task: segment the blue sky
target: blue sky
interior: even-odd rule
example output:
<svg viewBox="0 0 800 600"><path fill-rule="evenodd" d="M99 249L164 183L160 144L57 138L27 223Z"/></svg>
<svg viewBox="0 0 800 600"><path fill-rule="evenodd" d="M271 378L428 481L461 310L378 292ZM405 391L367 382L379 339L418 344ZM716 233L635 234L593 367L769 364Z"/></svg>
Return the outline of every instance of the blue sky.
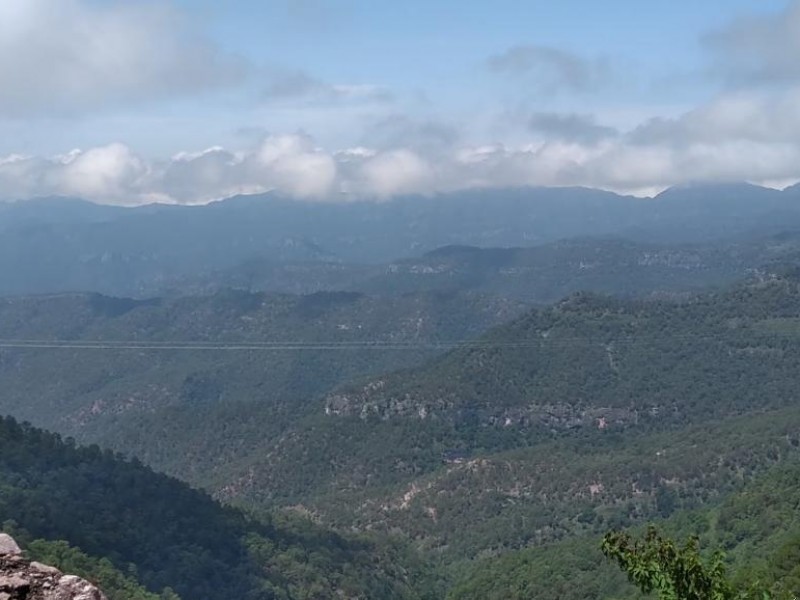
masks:
<svg viewBox="0 0 800 600"><path fill-rule="evenodd" d="M779 187L799 179L800 117L794 110L800 91L800 3L774 0L633 1L629 0L494 1L282 0L221 2L208 0L5 0L0 7L0 83L6 91L0 99L0 199L64 193L107 202L203 202L233 193L274 189L305 199L383 198L402 193L433 193L477 186L530 185L588 185L645 195L689 179L728 180L736 177Z"/></svg>

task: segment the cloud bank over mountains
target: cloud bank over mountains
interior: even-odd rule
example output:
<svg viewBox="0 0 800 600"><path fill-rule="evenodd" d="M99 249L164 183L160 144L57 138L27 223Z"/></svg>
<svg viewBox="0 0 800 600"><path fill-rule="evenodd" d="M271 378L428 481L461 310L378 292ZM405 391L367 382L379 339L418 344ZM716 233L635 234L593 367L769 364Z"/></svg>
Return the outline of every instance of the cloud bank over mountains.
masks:
<svg viewBox="0 0 800 600"><path fill-rule="evenodd" d="M668 186L695 181L746 181L782 187L800 179L800 1L790 2L782 13L741 18L701 39L709 60L704 76L719 82L716 95L677 116L656 116L624 128L604 122L603 113L572 109L568 102L561 111L529 98L587 96L610 85L618 75L608 59L587 57L543 44L517 44L488 57L480 67L490 81L516 82L525 89L526 105L514 105L515 142L505 138L501 130L476 133L463 116L415 113L402 104L402 94L383 85L368 83L335 83L299 68L265 68L227 51L201 33L174 4L159 2L90 2L86 0L8 0L0 4L0 122L86 118L97 111L249 89L260 110L269 111L276 103L335 114L338 107L367 115L353 121L349 144L323 144L298 127L264 134L239 147L189 148L169 158L152 158L119 141L50 156L16 154L0 155L0 200L56 195L78 196L98 202L131 205L153 202L202 203L234 195L274 190L299 200L334 201L389 198L400 194L428 194L476 187L511 186L588 186L641 195L653 194ZM253 131L262 130L262 123L253 122Z"/></svg>
<svg viewBox="0 0 800 600"><path fill-rule="evenodd" d="M272 134L245 151L233 151L220 147L182 153L163 161L145 159L119 143L47 158L18 156L0 157L0 194L4 200L53 195L72 195L104 203L137 204L152 202L201 203L239 194L273 191L302 200L341 201L361 199L383 199L402 194L424 194L479 187L512 186L586 186L642 195L653 194L668 186L695 181L749 181L781 187L797 181L800 165L800 114L779 116L768 112L776 101L749 98L723 102L719 111L703 108L671 121L653 120L625 134L605 135L610 129L586 122L573 116L532 115L531 122L550 139L516 147L498 143L479 146L454 144L433 150L425 146L384 148L356 147L331 151L318 147L312 138L303 134ZM778 126L775 137L765 135L773 126L748 117L763 113ZM776 100L779 105L792 105L790 98Z"/></svg>

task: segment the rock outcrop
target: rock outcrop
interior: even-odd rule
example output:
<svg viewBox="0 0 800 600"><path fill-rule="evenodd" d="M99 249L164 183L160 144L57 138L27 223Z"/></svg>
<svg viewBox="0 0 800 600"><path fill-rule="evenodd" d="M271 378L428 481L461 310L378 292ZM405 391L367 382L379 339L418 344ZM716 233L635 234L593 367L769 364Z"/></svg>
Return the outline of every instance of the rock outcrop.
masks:
<svg viewBox="0 0 800 600"><path fill-rule="evenodd" d="M0 532L0 600L107 600L106 596L94 585L74 575L64 574L54 567L25 559L21 550L11 536Z"/></svg>

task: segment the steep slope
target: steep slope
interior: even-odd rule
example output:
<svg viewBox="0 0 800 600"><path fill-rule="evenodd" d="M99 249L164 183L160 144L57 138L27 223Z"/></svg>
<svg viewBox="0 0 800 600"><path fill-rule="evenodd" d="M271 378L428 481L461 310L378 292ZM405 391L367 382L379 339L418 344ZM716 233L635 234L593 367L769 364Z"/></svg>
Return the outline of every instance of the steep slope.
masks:
<svg viewBox="0 0 800 600"><path fill-rule="evenodd" d="M51 566L65 573L77 575L99 587L110 600L179 600L178 596L171 589L167 588L158 594L147 591L136 578L136 574L130 568L125 574L105 557L100 558L90 556L70 545L64 540L51 541L40 539L32 539L28 533L23 530L19 530L13 522L5 521L4 526L13 529L24 547L23 557L33 561Z"/></svg>
<svg viewBox="0 0 800 600"><path fill-rule="evenodd" d="M200 483L210 484L216 466L227 467L232 461L247 462L251 453L259 454L265 440L304 413L310 400L352 377L417 364L443 351L434 342L469 338L520 313L521 302L467 294L418 294L379 299L351 293L322 293L305 296L268 295L226 291L207 297L138 301L89 294L0 299L0 376L3 382L0 410L83 441L97 442L139 457L152 465Z"/></svg>
<svg viewBox="0 0 800 600"><path fill-rule="evenodd" d="M755 280L726 291L690 297L682 301L618 299L579 293L547 308L538 309L436 358L426 341L459 333L466 336L506 314L491 303L478 312L454 295L431 300L424 334L417 328L420 297L407 297L410 306L345 294L290 298L249 294L146 303L91 297L7 301L3 337L55 335L63 341L58 349L18 348L3 350L2 369L7 410L42 421L58 410L69 417L54 419L54 425L88 439L100 439L214 492L220 498L258 508L301 505L319 518L338 525L401 530L429 547L445 546L451 559L472 557L580 531L579 515L599 526L625 517L610 510L640 493L651 500L659 489L617 474L598 481L597 473L658 471L666 481L687 469L687 480L707 491L726 484L737 470L716 466L720 457L742 447L753 454L752 470L768 467L775 431L781 440L792 434L794 402L800 358L800 284L791 274ZM62 347L64 341L131 339L133 331L145 342L170 341L194 331L193 341L228 340L237 347L265 339L284 339L288 330L299 340L389 340L403 350L387 350L385 345L345 351L227 351ZM673 447L694 448L711 425L721 443L704 451L662 452ZM378 376L373 373L400 356L410 364L425 359L428 364ZM762 427L745 441L736 438L743 422ZM597 512L575 500L588 494L605 507ZM448 328L468 322L469 314L484 315L466 331ZM331 387L354 375L361 379L331 391ZM358 320L365 328L339 329ZM552 500L544 506L537 490ZM716 473L704 483L700 473Z"/></svg>
<svg viewBox="0 0 800 600"><path fill-rule="evenodd" d="M206 298L145 302L86 295L6 300L0 325L4 339L53 335L55 348L31 346L4 349L1 364L11 409L45 417L60 409L71 417L57 422L88 437L94 434L213 491L218 498L255 508L290 508L341 528L402 533L445 563L448 574L459 573L464 564L517 549L597 535L609 527L634 525L650 518L713 505L772 468L795 462L800 438L800 413L796 407L797 374L800 366L800 277L788 271L762 274L731 289L671 299L631 300L579 292L549 307L536 309L479 337L471 337L494 320L513 315L520 306L472 295L439 294L377 299L346 293L291 297L233 292ZM318 349L295 359L270 347L280 358L268 363L257 343L266 339L318 344L334 346L333 358ZM403 370L377 374L388 363L387 352L406 355ZM446 354L429 340L453 340L456 333L464 337ZM162 395L158 387L142 391L134 385L146 377L172 392ZM99 554L58 531L35 535L68 539L90 554ZM235 350L198 349L222 341L225 348L245 348L246 361ZM183 335L187 344L178 352L156 345L173 343ZM334 342L371 343L345 353ZM95 364L85 354L103 350ZM164 403L156 407L141 400L149 397Z"/></svg>
<svg viewBox="0 0 800 600"><path fill-rule="evenodd" d="M204 494L165 476L154 473L137 462L126 462L95 447L77 448L53 435L6 419L0 419L0 521L12 521L14 528L23 528L30 536L66 540L88 554L107 558L117 569L134 574L153 592L171 586L182 598L266 598L355 597L417 598L413 556L409 553L404 557L402 548L333 534L308 524L252 519L234 510L221 507Z"/></svg>
<svg viewBox="0 0 800 600"><path fill-rule="evenodd" d="M729 291L699 296L680 303L661 301L628 301L578 293L551 307L535 311L421 367L367 379L326 395L315 413L296 423L264 456L218 493L227 500L258 505L303 503L310 511L337 524L398 529L432 547L442 547L453 556L469 557L574 533L591 524L598 527L652 514L662 481L680 481L688 498L703 499L734 483L745 472L758 472L793 451L800 414L794 409L800 360L800 283L792 276L742 284ZM628 501L645 507L628 510Z"/></svg>
<svg viewBox="0 0 800 600"><path fill-rule="evenodd" d="M800 522L796 505L800 486L800 463L794 462L774 467L764 474L747 482L704 509L679 511L668 517L655 520L660 529L673 538L683 539L691 535L699 536L703 548L724 549L734 581L760 582L766 586L775 586L776 598L789 600L800 594L800 570L797 559L800 548ZM500 558L486 560L476 566L447 594L450 600L480 600L538 598L546 600L568 597L577 597L600 600L639 598L639 593L616 568L600 555L598 535L578 537L549 545L509 553Z"/></svg>
<svg viewBox="0 0 800 600"><path fill-rule="evenodd" d="M796 321L800 315L800 293L795 277L771 277L721 293L700 295L683 302L623 300L580 292L546 309L536 310L419 369L391 375L329 395L326 406L330 415L375 415L380 419L408 416L457 423L470 413L479 425L507 429L512 425L544 424L553 429L595 424L604 415L610 425L685 422L750 409L756 404L785 405L793 396L793 375L798 357ZM760 401L753 392L769 388L774 393Z"/></svg>

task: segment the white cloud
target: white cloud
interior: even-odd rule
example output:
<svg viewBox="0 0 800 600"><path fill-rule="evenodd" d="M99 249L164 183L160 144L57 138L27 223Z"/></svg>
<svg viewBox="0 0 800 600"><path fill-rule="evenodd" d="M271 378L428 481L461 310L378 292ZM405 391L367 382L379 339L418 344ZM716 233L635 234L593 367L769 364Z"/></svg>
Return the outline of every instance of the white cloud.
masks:
<svg viewBox="0 0 800 600"><path fill-rule="evenodd" d="M252 171L265 186L272 186L298 198L322 198L331 193L336 180L337 168L333 157L315 146L309 137L297 135L269 136L250 160Z"/></svg>
<svg viewBox="0 0 800 600"><path fill-rule="evenodd" d="M516 45L488 59L485 67L527 92L521 106L496 108L512 115L504 130L483 114L454 111L435 118L436 104L410 104L402 89L394 96L387 88L357 79L323 80L301 69L249 66L202 37L171 0L0 0L0 117L13 133L25 132L31 118L88 115L95 125L87 148L53 156L0 155L0 199L70 194L101 202L133 205L153 201L201 203L241 193L276 192L304 200L381 199L401 194L442 192L474 187L533 185L583 185L641 194L692 180L747 180L757 182L788 182L800 179L800 27L800 0L793 0L779 13L743 18L704 38L716 83L727 82L717 97L677 116L675 110L656 109L662 116L637 123L597 120L585 102L591 92L607 90L621 74L609 61L539 44ZM126 137L135 138L133 121L198 132L209 115L215 119L193 148L163 160L144 157L125 144L98 142L96 112L116 107L205 92L247 83L229 98L239 103L252 92L247 116L196 104L139 122L135 112L110 116L129 123ZM297 19L327 19L335 3L323 0L284 3ZM251 122L232 143L243 147L202 146L225 140L220 121ZM34 121L49 136L49 126L84 121L47 118ZM298 124L322 137L269 131L295 131ZM531 99L530 90L554 97ZM159 129L153 137L169 135Z"/></svg>
<svg viewBox="0 0 800 600"><path fill-rule="evenodd" d="M212 89L239 81L246 69L241 61L225 55L210 42L196 34L178 12L167 3L153 0L92 2L88 0L2 0L0 6L0 117L25 117L47 115L81 114L118 105L124 105Z"/></svg>
<svg viewBox="0 0 800 600"><path fill-rule="evenodd" d="M709 144L744 140L764 143L793 142L800 139L800 88L792 88L781 91L743 91L727 93L707 104L692 110L675 119L652 119L635 130L633 139L645 143L686 143L692 141L701 141Z"/></svg>
<svg viewBox="0 0 800 600"><path fill-rule="evenodd" d="M394 118L384 127L379 127L372 143L340 149L324 149L307 134L268 134L246 149L233 150L217 147L180 153L167 160L147 160L120 143L49 157L14 156L0 157L0 200L49 195L76 195L104 203L135 204L155 201L201 203L238 194L270 191L303 200L338 201L353 199L381 199L404 194L428 194L469 188L535 185L556 186L582 185L630 193L651 193L672 185L695 181L794 182L800 178L800 89L793 88L769 92L731 92L673 119L649 120L632 130L605 137L584 134L585 126L596 127L593 116L548 113L536 123L557 129L554 135L542 136L540 131L531 131L529 143L512 145L502 143L466 144L458 134L433 123Z"/></svg>
<svg viewBox="0 0 800 600"><path fill-rule="evenodd" d="M106 198L110 201L124 201L130 190L140 188L140 181L148 174L148 168L142 160L133 154L129 148L119 143L82 152L73 152L50 172L51 186L62 194L95 198Z"/></svg>
<svg viewBox="0 0 800 600"><path fill-rule="evenodd" d="M706 36L704 40L708 48L712 50L715 60L713 70L724 77L731 83L738 85L795 83L800 82L800 61L796 60L800 52L800 0L791 0L785 9L775 14L740 18L725 28Z"/></svg>
<svg viewBox="0 0 800 600"><path fill-rule="evenodd" d="M159 169L158 185L165 195L177 202L184 203L201 203L236 194L263 191L261 187L247 182L243 177L243 157L219 147L214 147L198 152L186 152L178 154Z"/></svg>
<svg viewBox="0 0 800 600"><path fill-rule="evenodd" d="M379 198L386 198L395 195L433 191L435 181L433 169L425 160L410 150L404 149L399 149L380 153L366 160L361 166L360 179L352 191L355 195L375 196Z"/></svg>
<svg viewBox="0 0 800 600"><path fill-rule="evenodd" d="M309 136L292 134L268 136L248 152L233 152L217 147L194 153L181 153L165 164L155 166L156 175L152 183L155 187L152 191L161 191L175 201L183 203L201 203L238 194L266 192L272 190L300 199L326 199L334 195L337 178L337 163L333 156L316 147Z"/></svg>
<svg viewBox="0 0 800 600"><path fill-rule="evenodd" d="M126 145L115 143L107 146L94 148L87 151L73 150L66 154L48 158L17 156L0 159L0 198L11 199L55 195L76 196L112 204L140 204L157 201L172 201L169 197L159 191L157 186L151 189L149 184L152 166L136 155Z"/></svg>

